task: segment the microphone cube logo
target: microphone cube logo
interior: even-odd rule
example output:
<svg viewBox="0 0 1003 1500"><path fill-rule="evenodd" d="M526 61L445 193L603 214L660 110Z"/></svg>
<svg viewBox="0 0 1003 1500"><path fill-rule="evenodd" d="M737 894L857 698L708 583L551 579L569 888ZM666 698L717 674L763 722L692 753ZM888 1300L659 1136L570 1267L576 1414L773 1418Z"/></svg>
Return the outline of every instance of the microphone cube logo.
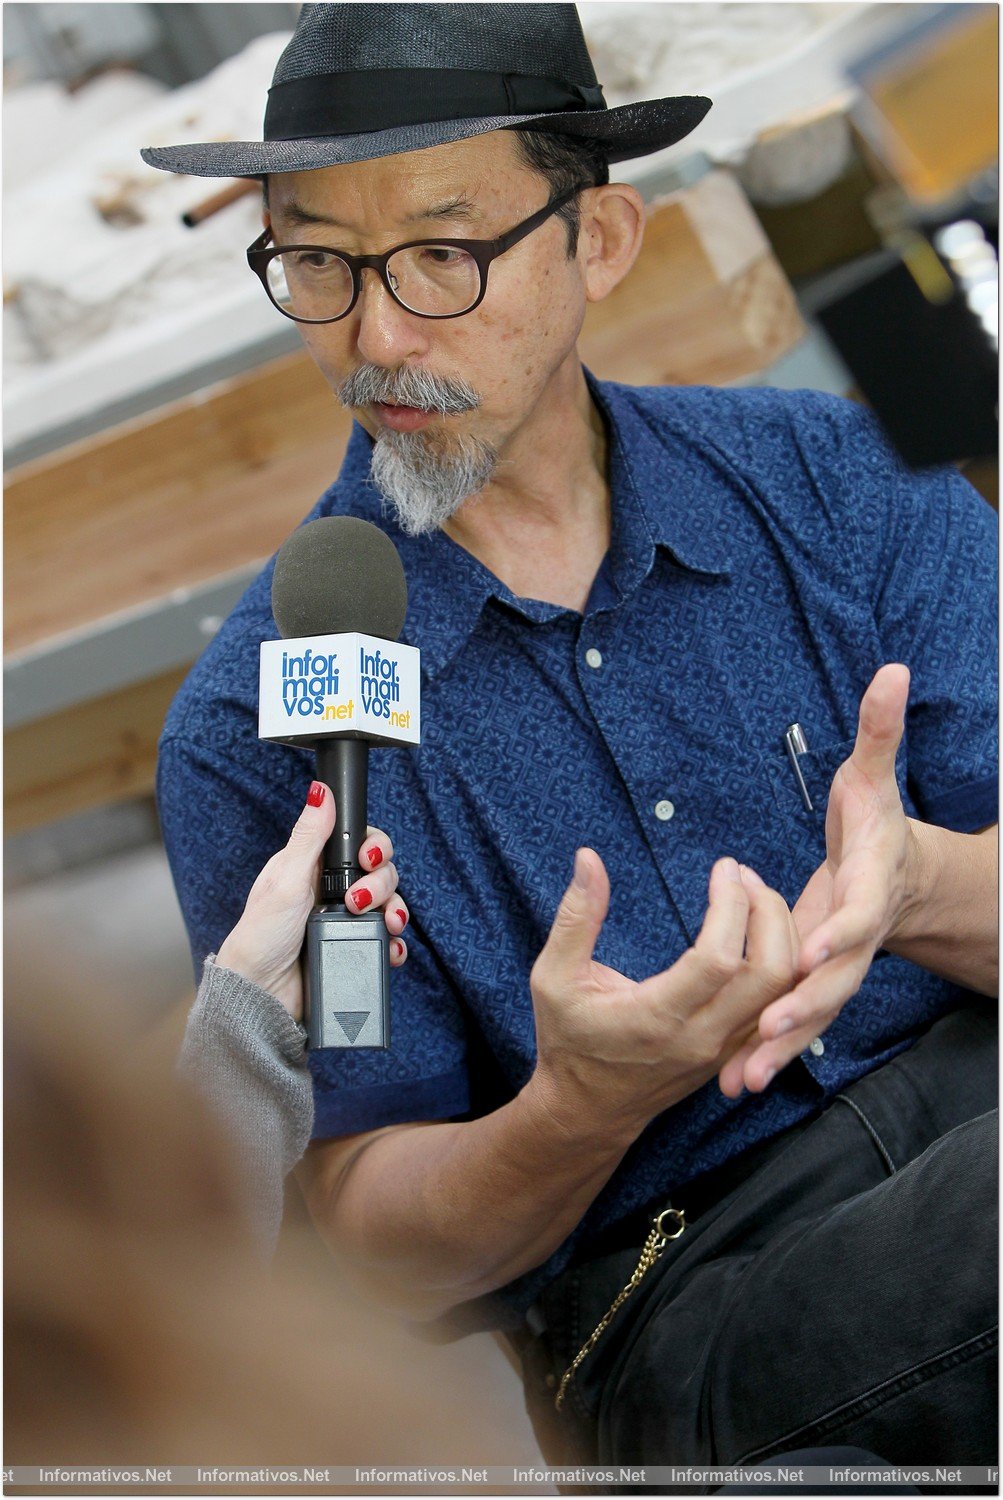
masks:
<svg viewBox="0 0 1003 1500"><path fill-rule="evenodd" d="M359 649L360 692L364 710L375 717L389 720L397 727L406 727L411 711L400 709L400 675L397 661L383 654L380 650L370 654L363 646Z"/></svg>
<svg viewBox="0 0 1003 1500"><path fill-rule="evenodd" d="M259 689L259 737L285 743L310 743L333 734L353 733L376 742L418 744L420 740L419 653L414 647L353 632L334 635L264 642L261 647Z"/></svg>
<svg viewBox="0 0 1003 1500"><path fill-rule="evenodd" d="M315 653L308 645L300 657L285 650L282 655L282 698L287 715L291 718L297 715L304 718L324 714L329 703L338 697L340 676L336 654Z"/></svg>

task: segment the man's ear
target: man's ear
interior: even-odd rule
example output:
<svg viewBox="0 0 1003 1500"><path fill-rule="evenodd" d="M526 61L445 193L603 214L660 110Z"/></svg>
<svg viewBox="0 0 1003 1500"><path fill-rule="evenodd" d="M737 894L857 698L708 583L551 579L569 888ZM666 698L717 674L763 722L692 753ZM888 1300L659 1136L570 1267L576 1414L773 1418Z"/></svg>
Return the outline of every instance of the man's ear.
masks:
<svg viewBox="0 0 1003 1500"><path fill-rule="evenodd" d="M639 252L643 236L645 213L643 200L636 189L626 184L614 183L591 188L583 195L578 253L588 302L602 301L629 272Z"/></svg>

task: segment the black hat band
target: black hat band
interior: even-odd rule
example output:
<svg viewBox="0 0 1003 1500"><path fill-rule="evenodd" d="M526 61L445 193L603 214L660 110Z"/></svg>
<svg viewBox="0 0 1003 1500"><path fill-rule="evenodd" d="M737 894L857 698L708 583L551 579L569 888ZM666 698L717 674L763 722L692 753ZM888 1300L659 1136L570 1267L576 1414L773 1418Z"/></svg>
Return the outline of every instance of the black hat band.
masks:
<svg viewBox="0 0 1003 1500"><path fill-rule="evenodd" d="M360 134L433 121L510 115L531 115L572 110L606 109L600 85L577 85L544 77L474 70L418 68L414 69L374 69L316 75L290 80L270 88L264 123L264 140L286 140Z"/></svg>

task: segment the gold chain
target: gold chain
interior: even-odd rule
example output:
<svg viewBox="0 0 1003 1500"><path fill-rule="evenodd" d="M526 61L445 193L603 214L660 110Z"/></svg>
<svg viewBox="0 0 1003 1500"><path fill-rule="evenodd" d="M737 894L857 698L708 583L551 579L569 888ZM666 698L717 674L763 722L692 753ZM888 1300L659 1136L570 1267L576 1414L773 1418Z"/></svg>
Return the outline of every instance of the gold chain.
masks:
<svg viewBox="0 0 1003 1500"><path fill-rule="evenodd" d="M667 1244L681 1236L686 1226L684 1211L669 1207L661 1212L654 1220L638 1262L628 1282L622 1289L564 1373L555 1398L555 1409L561 1409L568 1389L580 1365L593 1349L619 1309L630 1296L662 1254ZM669 1215L676 1220L676 1228L669 1233L664 1226L664 1221Z"/></svg>

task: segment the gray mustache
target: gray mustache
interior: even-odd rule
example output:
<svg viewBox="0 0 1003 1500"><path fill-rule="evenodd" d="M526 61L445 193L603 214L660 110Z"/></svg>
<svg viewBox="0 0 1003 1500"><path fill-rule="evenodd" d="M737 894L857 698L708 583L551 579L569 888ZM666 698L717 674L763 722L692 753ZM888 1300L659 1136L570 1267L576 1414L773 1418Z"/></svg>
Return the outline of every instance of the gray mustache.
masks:
<svg viewBox="0 0 1003 1500"><path fill-rule="evenodd" d="M374 365L365 365L356 370L337 387L337 394L343 405L350 408L359 408L381 402L408 406L445 415L458 414L480 406L480 396L466 381L455 378L435 376L419 368L402 367L396 371L389 371Z"/></svg>

